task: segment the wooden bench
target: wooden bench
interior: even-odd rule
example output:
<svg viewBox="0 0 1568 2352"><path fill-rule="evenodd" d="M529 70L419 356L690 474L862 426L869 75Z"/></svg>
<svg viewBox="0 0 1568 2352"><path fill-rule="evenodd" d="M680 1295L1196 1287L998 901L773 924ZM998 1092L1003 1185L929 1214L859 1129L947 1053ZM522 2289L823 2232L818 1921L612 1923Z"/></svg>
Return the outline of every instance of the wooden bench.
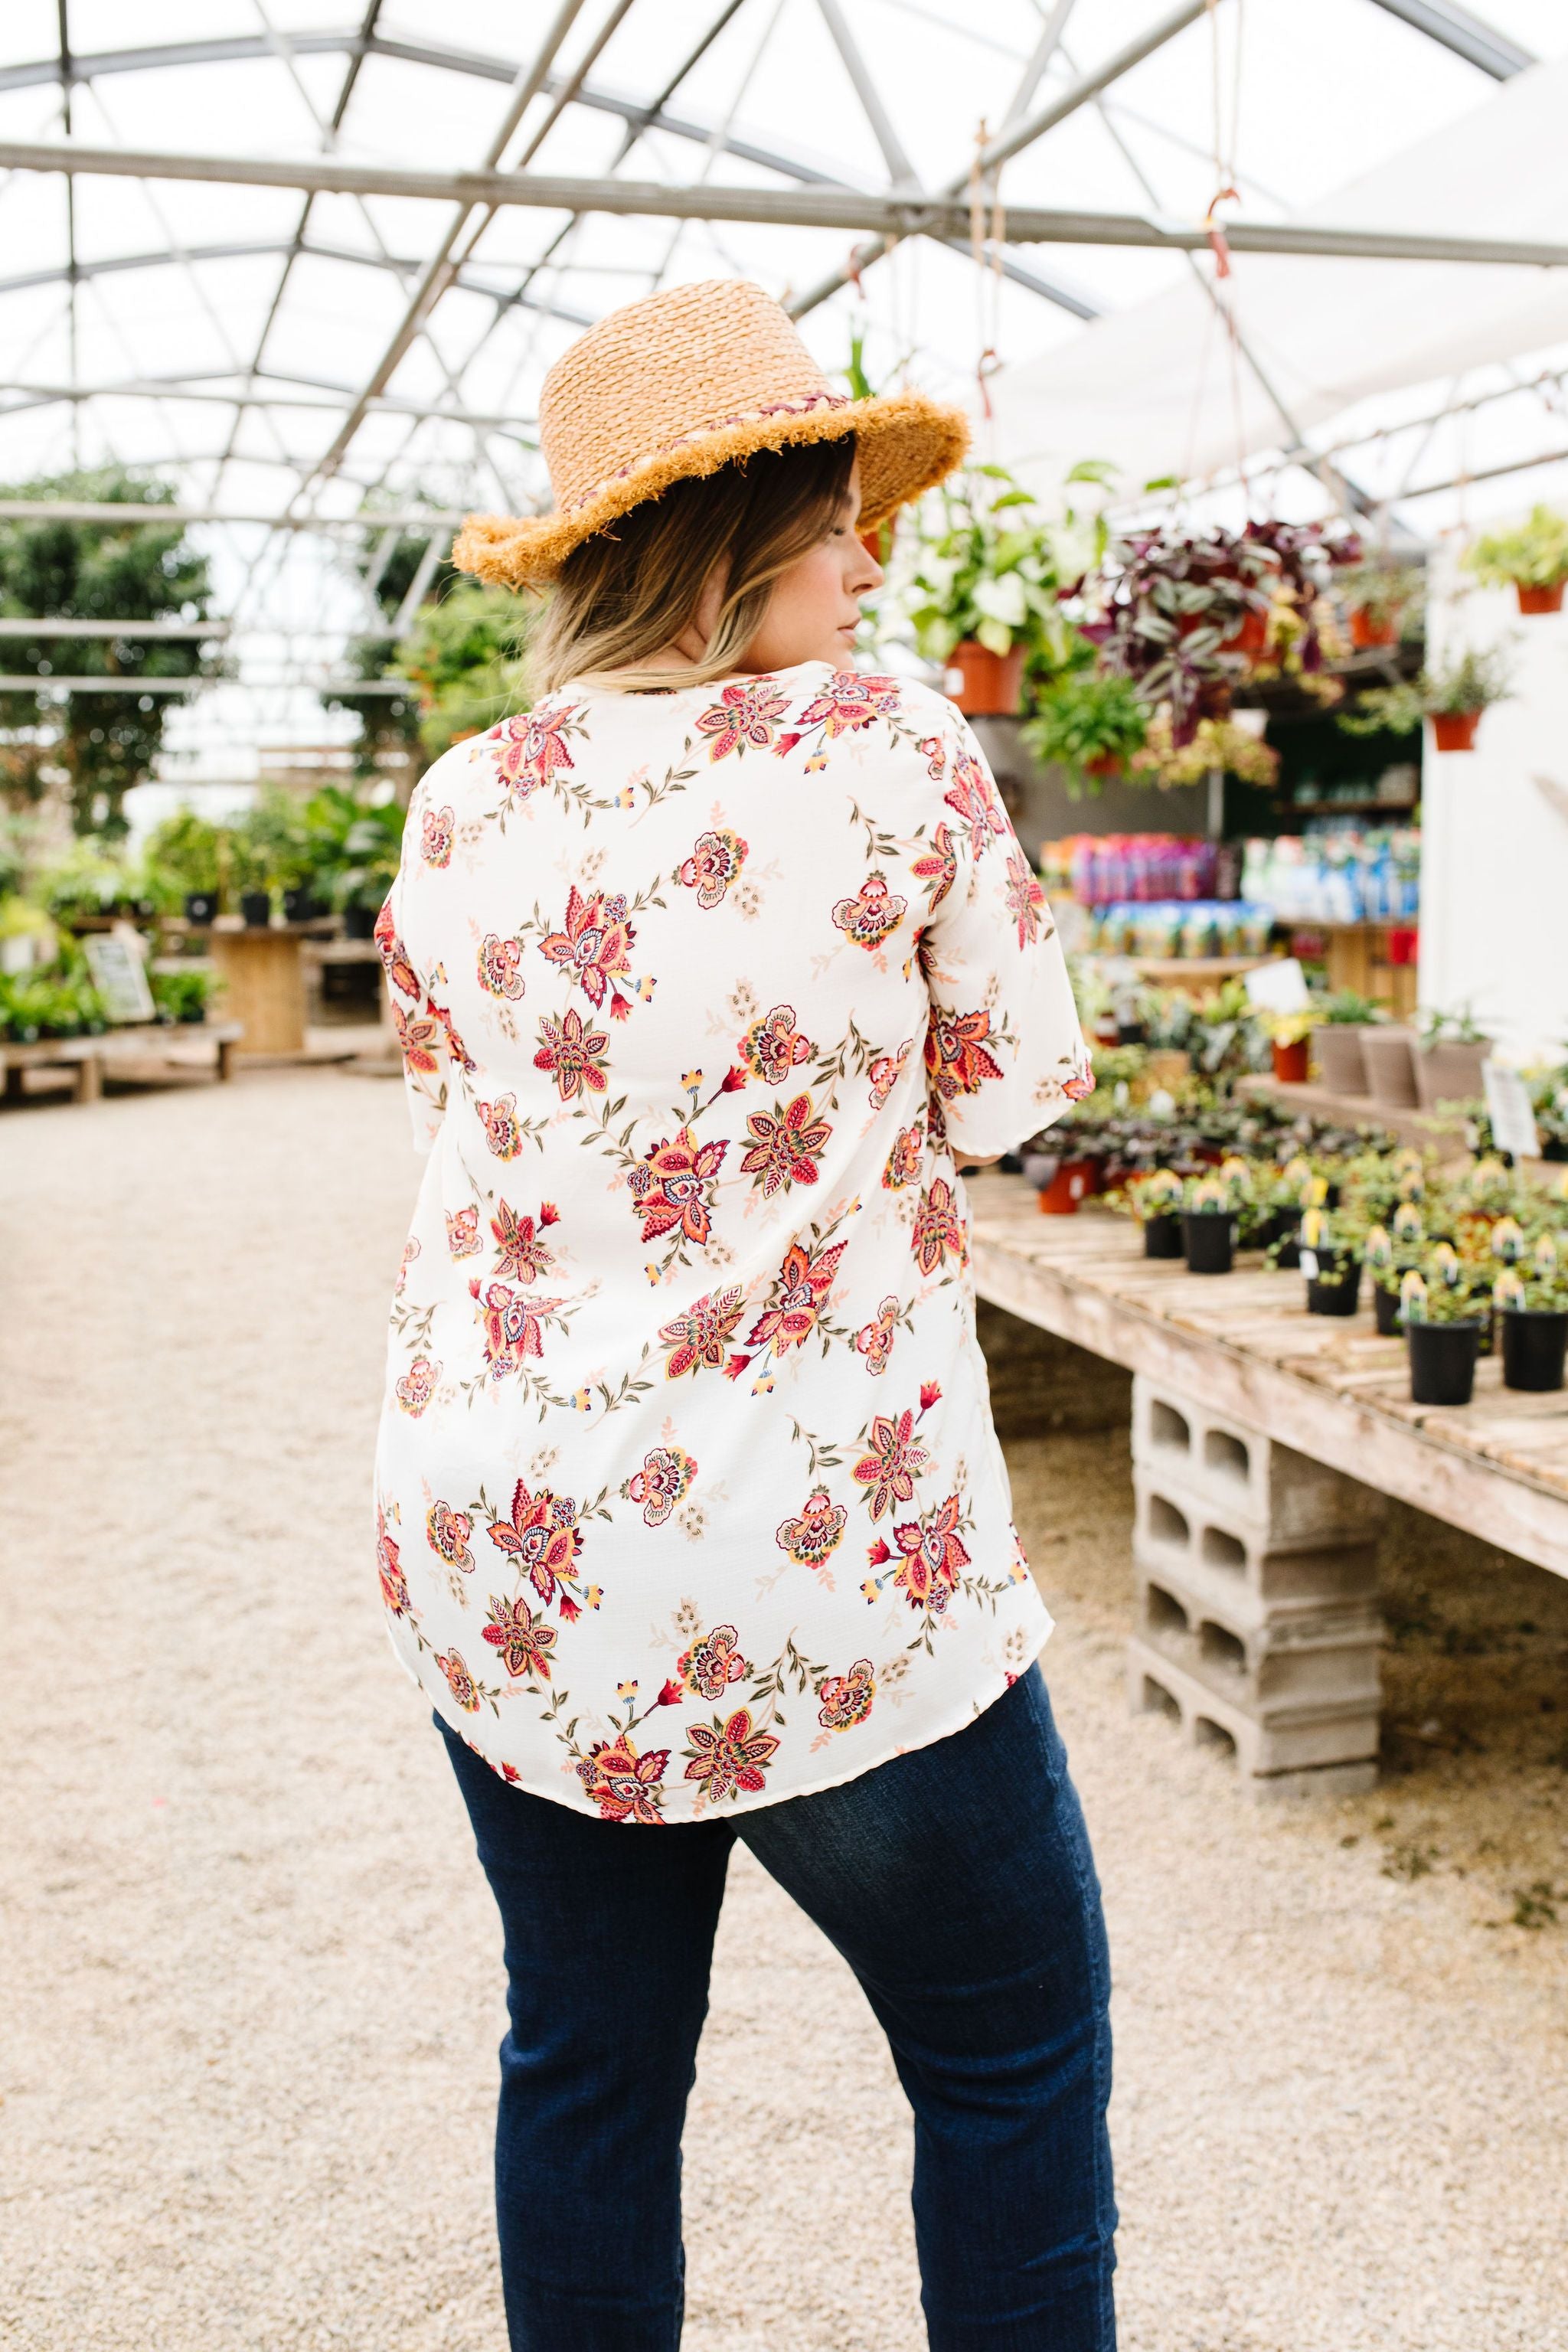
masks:
<svg viewBox="0 0 1568 2352"><path fill-rule="evenodd" d="M185 1055L170 1053L172 1045L206 1045L212 1046L214 1073L220 1082L231 1076L233 1053L242 1033L238 1023L132 1024L92 1035L45 1040L25 1045L0 1042L0 1070L4 1071L4 1099L16 1102L26 1093L25 1073L33 1069L68 1069L72 1076L72 1097L79 1102L95 1101L101 1094L105 1073L116 1063L132 1060L188 1065Z"/></svg>

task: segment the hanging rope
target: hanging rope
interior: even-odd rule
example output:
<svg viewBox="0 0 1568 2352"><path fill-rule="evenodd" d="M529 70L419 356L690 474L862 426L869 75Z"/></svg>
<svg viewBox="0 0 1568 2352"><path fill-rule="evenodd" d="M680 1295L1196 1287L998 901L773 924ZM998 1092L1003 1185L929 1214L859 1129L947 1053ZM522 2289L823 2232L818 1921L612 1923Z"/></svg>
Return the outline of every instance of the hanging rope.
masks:
<svg viewBox="0 0 1568 2352"><path fill-rule="evenodd" d="M989 142L988 125L983 118L977 127L968 184L971 250L976 285L976 378L984 418L988 425L994 425L994 413L987 381L999 368L1000 314L1003 277L1002 253L1006 219L995 173L983 176L980 160Z"/></svg>

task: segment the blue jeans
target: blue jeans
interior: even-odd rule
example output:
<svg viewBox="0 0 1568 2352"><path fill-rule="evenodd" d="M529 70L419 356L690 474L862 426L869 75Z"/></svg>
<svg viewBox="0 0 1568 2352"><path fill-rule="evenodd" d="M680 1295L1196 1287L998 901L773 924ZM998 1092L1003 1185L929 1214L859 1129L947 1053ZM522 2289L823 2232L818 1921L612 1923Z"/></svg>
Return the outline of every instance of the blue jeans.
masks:
<svg viewBox="0 0 1568 2352"><path fill-rule="evenodd" d="M819 1927L851 1967L886 2033L916 2122L912 2210L931 2352L1113 2352L1114 2205L1106 2109L1110 2085L1108 1955L1099 1887L1079 1804L1037 1666L963 1730L831 1789L723 1819L657 1830L603 1822L509 1785L442 1727L504 1927L510 2028L501 2044L496 2179L502 2277L511 2352L677 2352L683 2318L679 2151L731 1847L737 1836Z"/></svg>

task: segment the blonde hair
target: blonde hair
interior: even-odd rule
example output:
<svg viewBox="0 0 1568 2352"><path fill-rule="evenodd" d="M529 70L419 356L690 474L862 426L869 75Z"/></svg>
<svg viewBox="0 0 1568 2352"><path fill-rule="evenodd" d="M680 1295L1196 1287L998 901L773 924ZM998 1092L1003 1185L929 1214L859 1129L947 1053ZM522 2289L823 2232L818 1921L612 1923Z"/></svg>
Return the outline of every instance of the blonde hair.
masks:
<svg viewBox="0 0 1568 2352"><path fill-rule="evenodd" d="M576 547L566 558L528 651L528 679L536 697L582 677L625 691L704 684L731 674L762 625L776 579L820 541L844 500L856 455L852 436L761 453L674 484ZM686 666L653 667L653 659L690 626L706 585L720 570L726 577L723 599L701 658Z"/></svg>

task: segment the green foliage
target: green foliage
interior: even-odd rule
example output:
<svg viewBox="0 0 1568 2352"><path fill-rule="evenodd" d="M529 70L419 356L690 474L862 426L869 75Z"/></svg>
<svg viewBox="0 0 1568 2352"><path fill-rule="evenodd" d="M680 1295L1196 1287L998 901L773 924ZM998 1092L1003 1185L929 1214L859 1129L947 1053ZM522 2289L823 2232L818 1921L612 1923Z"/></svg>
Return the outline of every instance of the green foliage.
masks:
<svg viewBox="0 0 1568 2352"><path fill-rule="evenodd" d="M902 599L921 655L944 663L959 643L973 638L998 656L1005 656L1016 642L1059 667L1067 661L1071 631L1057 603L1058 582L1077 576L1094 560L1103 528L1091 524L1086 547L1071 543L1065 571L1062 557L1078 527L1071 520L1058 528L1040 520L1032 497L1001 467L981 465L941 488L922 510L921 537L914 570ZM1075 469L1074 479L1089 478L1084 469Z"/></svg>
<svg viewBox="0 0 1568 2352"><path fill-rule="evenodd" d="M1100 791L1101 778L1089 772L1092 762L1113 760L1126 761L1146 743L1151 715L1149 707L1125 677L1070 667L1051 679L1037 698L1035 714L1020 730L1025 746L1043 763L1058 762L1066 772L1068 793L1073 797Z"/></svg>
<svg viewBox="0 0 1568 2352"><path fill-rule="evenodd" d="M347 565L370 587L375 602L389 623L397 617L425 560L428 539L416 531L401 531L388 547L384 530L376 526L374 499L366 502L364 536L356 544L350 541L343 551ZM420 706L416 695L358 694L346 688L323 697L326 708L352 711L361 722L355 748L356 771L363 780L375 774L385 754L412 755L420 744ZM355 639L345 651L344 669L367 683L405 673L386 637L370 636ZM460 578L444 554L435 566L425 591L425 602L439 601L459 585Z"/></svg>
<svg viewBox="0 0 1568 2352"><path fill-rule="evenodd" d="M1336 588L1347 609L1363 611L1374 625L1408 623L1418 618L1425 604L1426 576L1422 566L1372 560L1342 568L1336 578Z"/></svg>
<svg viewBox="0 0 1568 2352"><path fill-rule="evenodd" d="M1568 518L1538 503L1522 524L1511 530L1482 536L1464 559L1466 565L1484 585L1498 586L1552 587L1568 581Z"/></svg>
<svg viewBox="0 0 1568 2352"><path fill-rule="evenodd" d="M1510 667L1502 646L1465 651L1458 659L1436 671L1424 670L1416 678L1363 692L1352 708L1339 714L1337 723L1348 734L1363 736L1384 730L1405 734L1418 727L1425 716L1473 714L1510 696Z"/></svg>
<svg viewBox="0 0 1568 2352"><path fill-rule="evenodd" d="M162 912L178 912L187 894L220 892L225 879L224 830L187 807L164 819L149 836L142 854L146 891Z"/></svg>
<svg viewBox="0 0 1568 2352"><path fill-rule="evenodd" d="M149 976L150 988L159 1017L179 1024L205 1021L214 995L214 977L205 969L193 968L184 970L152 971Z"/></svg>
<svg viewBox="0 0 1568 2352"><path fill-rule="evenodd" d="M17 974L0 973L0 1036L20 1045L43 1039L100 1033L106 1024L104 1005L92 983L80 947L68 938L60 940L57 955L49 964Z"/></svg>
<svg viewBox="0 0 1568 2352"><path fill-rule="evenodd" d="M1375 1000L1347 988L1314 1000L1312 1010L1318 1022L1325 1024L1368 1025L1384 1021L1386 1017L1386 1008Z"/></svg>
<svg viewBox="0 0 1568 2352"><path fill-rule="evenodd" d="M336 785L328 785L310 797L302 812L310 874L320 893L337 909L380 908L397 869L405 812L389 793L376 799Z"/></svg>
<svg viewBox="0 0 1568 2352"><path fill-rule="evenodd" d="M437 758L455 741L495 725L503 717L528 707L522 652L532 605L507 591L467 582L455 585L443 600L423 606L414 631L398 647L399 667L420 688L419 740L428 758Z"/></svg>
<svg viewBox="0 0 1568 2352"><path fill-rule="evenodd" d="M83 917L99 917L132 903L139 893L139 877L116 843L91 836L79 838L38 877L37 896L47 913L65 924Z"/></svg>
<svg viewBox="0 0 1568 2352"><path fill-rule="evenodd" d="M0 728L14 734L5 765L10 787L35 798L45 754L67 772L77 830L123 833L123 793L151 772L174 696L138 694L137 681L192 677L205 669L200 641L41 637L9 641L7 666L15 670L126 678L126 691L60 696L15 691L0 696ZM39 519L0 521L0 612L11 619L205 619L211 590L206 562L187 549L183 525L86 523ZM7 497L142 505L173 503L175 494L169 484L115 467L8 486Z"/></svg>

